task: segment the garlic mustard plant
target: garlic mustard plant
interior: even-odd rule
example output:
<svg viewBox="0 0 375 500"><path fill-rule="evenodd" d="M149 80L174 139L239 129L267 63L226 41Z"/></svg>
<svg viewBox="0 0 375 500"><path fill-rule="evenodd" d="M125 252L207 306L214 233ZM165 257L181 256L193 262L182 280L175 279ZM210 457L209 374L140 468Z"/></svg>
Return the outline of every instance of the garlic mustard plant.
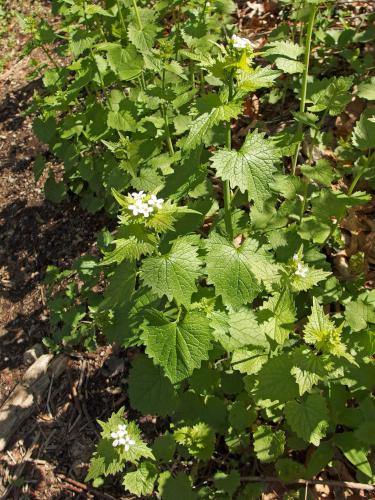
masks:
<svg viewBox="0 0 375 500"><path fill-rule="evenodd" d="M99 235L97 255L79 258L70 271L49 268L50 298L51 337L44 341L54 351L78 347L95 350L99 341L116 344L120 356L127 357L126 394L129 414L123 409L98 422L102 429L86 479L97 485L121 476L124 489L139 498L175 499L261 498L263 485L248 484L249 470L292 484L349 467L356 481L373 485L375 472L373 463L375 304L372 263L359 252L360 240L348 248L343 241L342 230L351 226L359 207L369 202L375 185L373 170L374 158L373 57L367 43L375 39L370 16L362 15L360 27L327 1L305 0L302 11L294 12L293 2L273 2L282 22L267 38L260 54L253 51L251 41L236 34L233 0L83 1L53 0L54 8L63 21L57 32L39 21L28 25L35 35L29 49L46 46L50 67L40 66L46 91L35 99L34 131L64 167L64 178L57 183L51 170L44 190L56 202L74 193L88 212L104 210L119 223ZM336 128L346 112L353 115L353 95L359 115L354 126ZM147 437L127 415L147 415ZM35 178L39 178L48 164L41 156L35 163ZM337 266L337 254L347 258L347 266ZM55 61L56 54L67 56L63 65Z"/></svg>

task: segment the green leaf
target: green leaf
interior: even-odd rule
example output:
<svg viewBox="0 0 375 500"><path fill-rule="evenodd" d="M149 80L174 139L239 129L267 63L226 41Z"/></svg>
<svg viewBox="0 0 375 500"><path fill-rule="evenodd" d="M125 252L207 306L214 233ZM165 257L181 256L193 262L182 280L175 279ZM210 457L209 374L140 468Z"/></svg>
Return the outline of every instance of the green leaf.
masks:
<svg viewBox="0 0 375 500"><path fill-rule="evenodd" d="M156 363L162 366L167 376L173 383L177 383L191 375L195 368L199 368L203 360L208 359L208 353L211 348L211 344L212 336L211 329L204 314L196 312L191 312L186 314L185 318L179 322L169 323L166 319L162 326L157 326L149 325L144 328L144 332L141 337L146 346L146 353L155 360Z"/></svg>
<svg viewBox="0 0 375 500"><path fill-rule="evenodd" d="M129 395L131 406L145 414L164 416L172 413L176 407L177 403L176 393L170 381L165 376L162 370L159 366L155 366L152 361L144 355L140 355L133 361L133 365L129 375Z"/></svg>
<svg viewBox="0 0 375 500"><path fill-rule="evenodd" d="M323 308L319 304L316 298L314 296L313 301L312 312L304 329L304 338L306 342L315 346L317 350L320 350L333 356L344 357L353 362L353 357L346 352L346 347L341 340L342 325L338 327L331 321L328 315L324 314Z"/></svg>
<svg viewBox="0 0 375 500"><path fill-rule="evenodd" d="M303 73L304 69L304 65L302 62L289 59L282 57L277 57L275 61L276 67L286 73L290 74Z"/></svg>
<svg viewBox="0 0 375 500"><path fill-rule="evenodd" d="M311 478L315 476L324 469L327 465L332 459L334 455L334 448L330 442L321 442L318 448L316 448L310 456L307 464L306 471L306 478Z"/></svg>
<svg viewBox="0 0 375 500"><path fill-rule="evenodd" d="M275 461L284 451L286 439L285 438L285 433L281 430L275 430L271 427L266 425L262 425L257 428L253 435L254 441L254 450L258 459L262 462L266 463Z"/></svg>
<svg viewBox="0 0 375 500"><path fill-rule="evenodd" d="M114 271L109 279L109 283L104 293L104 300L100 303L99 310L104 310L124 306L130 303L131 298L135 290L136 272L135 264L132 262L122 262Z"/></svg>
<svg viewBox="0 0 375 500"><path fill-rule="evenodd" d="M313 386L318 384L322 380L326 373L322 360L308 349L302 347L293 352L293 366L290 373L295 377L296 381L299 386L299 393L301 396L306 392L310 392Z"/></svg>
<svg viewBox="0 0 375 500"><path fill-rule="evenodd" d="M351 93L349 91L353 83L353 77L351 76L347 77L342 76L338 77L334 77L330 79L325 79L320 82L325 87L310 96L310 100L314 103L308 109L309 112L319 112L327 109L330 116L338 116L345 108L347 104L351 101L352 97Z"/></svg>
<svg viewBox="0 0 375 500"><path fill-rule="evenodd" d="M373 303L368 304L361 300L356 300L358 301L348 303L345 307L345 316L346 320L352 329L357 332L366 329L369 323L374 324L375 322L375 311Z"/></svg>
<svg viewBox="0 0 375 500"><path fill-rule="evenodd" d="M45 168L46 162L45 163L45 159L42 155L38 155L35 160L33 167L33 171L35 182L37 182L40 178Z"/></svg>
<svg viewBox="0 0 375 500"><path fill-rule="evenodd" d="M357 95L361 98L362 98L373 101L375 100L375 77L372 77L364 81L358 86Z"/></svg>
<svg viewBox="0 0 375 500"><path fill-rule="evenodd" d="M180 500L196 500L196 496L193 491L191 481L187 475L183 473L178 473L175 478L172 477L169 471L165 471L162 483L159 479L159 491L161 495L162 500L176 500L177 498Z"/></svg>
<svg viewBox="0 0 375 500"><path fill-rule="evenodd" d="M233 403L230 409L229 414L229 422L231 426L235 429L239 431L244 430L252 425L255 421L257 416L256 412L253 408L249 407L250 405L243 401L239 400Z"/></svg>
<svg viewBox="0 0 375 500"><path fill-rule="evenodd" d="M168 462L171 461L174 455L176 447L176 443L174 438L172 434L167 433L155 439L152 449L154 454L155 458L164 462Z"/></svg>
<svg viewBox="0 0 375 500"><path fill-rule="evenodd" d="M258 67L251 71L239 71L238 85L239 89L248 92L254 91L260 88L271 87L274 83L275 79L280 76L280 72L272 69L270 65L265 67Z"/></svg>
<svg viewBox="0 0 375 500"><path fill-rule="evenodd" d="M136 122L129 111L109 111L107 119L107 123L110 128L117 130L134 132L136 129Z"/></svg>
<svg viewBox="0 0 375 500"><path fill-rule="evenodd" d="M136 471L125 474L122 485L131 493L136 495L139 497L147 495L151 495L153 491L155 482L158 476L158 471L157 467L153 463L148 461L143 461L138 467Z"/></svg>
<svg viewBox="0 0 375 500"><path fill-rule="evenodd" d="M146 258L143 263L141 269L141 277L144 283L148 286L160 297L166 295L169 301L175 299L177 303L186 305L190 304L192 294L197 291L196 280L199 275L200 261L197 255L197 248L192 245L188 239L179 238L174 242L170 251L166 254Z"/></svg>
<svg viewBox="0 0 375 500"><path fill-rule="evenodd" d="M108 61L111 68L121 80L125 81L137 78L142 73L142 60L137 53L135 48L131 46L124 48L118 44L111 44L108 50Z"/></svg>
<svg viewBox="0 0 375 500"><path fill-rule="evenodd" d="M372 481L373 479L373 472L370 464L366 456L369 451L366 447L361 445L353 432L342 432L344 433L334 435L334 442L340 449L343 453L346 458L363 474Z"/></svg>
<svg viewBox="0 0 375 500"><path fill-rule="evenodd" d="M294 301L292 294L286 290L280 294L276 294L268 299L268 301L264 302L258 313L258 320L262 329L267 336L276 342L281 345L285 342L293 330L296 319L296 313Z"/></svg>
<svg viewBox="0 0 375 500"><path fill-rule="evenodd" d="M278 477L280 477L284 482L288 483L300 478L304 477L305 473L305 469L303 465L289 458L282 458L278 459L275 465Z"/></svg>
<svg viewBox="0 0 375 500"><path fill-rule="evenodd" d="M248 134L244 143L240 150L231 150L223 149L218 151L212 156L213 166L222 180L229 180L230 184L233 189L237 187L243 192L248 191L249 199L254 200L256 204L260 204L270 195L271 191L269 186L273 180L273 175L276 170L276 164L279 158L279 154L276 148L271 141L265 139L264 135L256 130L252 133Z"/></svg>
<svg viewBox="0 0 375 500"><path fill-rule="evenodd" d="M284 353L270 359L262 368L257 377L259 381L256 393L257 398L265 400L278 401L281 403L292 400L299 395L299 388L291 372L293 365L293 361L292 357Z"/></svg>
<svg viewBox="0 0 375 500"><path fill-rule="evenodd" d="M158 31L158 26L154 22L155 17L154 13L151 9L143 8L142 9L138 8L138 14L142 23L140 27L136 18L129 24L128 29L128 35L129 39L138 50L146 53L150 51L154 44L155 39Z"/></svg>
<svg viewBox="0 0 375 500"><path fill-rule="evenodd" d="M60 203L64 198L66 194L66 186L64 182L56 182L55 180L54 173L50 170L48 178L44 186L44 190L46 198L51 201L55 203Z"/></svg>
<svg viewBox="0 0 375 500"><path fill-rule="evenodd" d="M375 122L371 121L371 119L374 115L374 111L371 109L366 109L361 115L360 119L356 124L353 131L352 138L353 145L362 150L374 148L375 140Z"/></svg>
<svg viewBox="0 0 375 500"><path fill-rule="evenodd" d="M184 446L188 449L189 454L195 458L206 461L210 459L214 451L215 435L211 427L204 423L200 422L192 427L183 427L174 431L174 437L177 443Z"/></svg>
<svg viewBox="0 0 375 500"><path fill-rule="evenodd" d="M334 178L334 173L333 173L331 164L327 159L318 160L314 166L307 165L302 165L301 170L304 175L310 179L321 184L325 186L330 186Z"/></svg>
<svg viewBox="0 0 375 500"><path fill-rule="evenodd" d="M75 31L74 30L71 36L70 44L70 48L75 58L77 58L86 50L92 47L94 44L96 36L95 33L89 33L87 30L82 29Z"/></svg>
<svg viewBox="0 0 375 500"><path fill-rule="evenodd" d="M229 322L229 334L231 338L231 343L238 348L246 346L256 346L267 347L269 344L265 334L258 324L255 315L251 309L242 307L239 311L233 311L229 313L228 324Z"/></svg>
<svg viewBox="0 0 375 500"><path fill-rule="evenodd" d="M216 472L214 476L214 484L217 490L224 492L228 494L231 499L241 484L241 480L239 472L236 470L231 470L228 474L221 472Z"/></svg>
<svg viewBox="0 0 375 500"><path fill-rule="evenodd" d="M273 42L267 46L263 52L264 55L279 55L295 60L304 53L304 48L297 44L287 40L279 40L274 42Z"/></svg>
<svg viewBox="0 0 375 500"><path fill-rule="evenodd" d="M238 248L224 238L213 232L207 241L208 253L206 258L207 266L208 281L215 286L216 293L222 295L225 304L235 309L239 309L243 305L247 303L252 302L261 289L251 269L251 259L253 255L253 246L251 240L247 240Z"/></svg>
<svg viewBox="0 0 375 500"><path fill-rule="evenodd" d="M259 372L263 365L267 362L269 358L269 353L260 348L256 349L242 348L234 351L232 355L232 365L233 369L240 371L239 372L251 375Z"/></svg>
<svg viewBox="0 0 375 500"><path fill-rule="evenodd" d="M230 120L237 117L241 112L242 108L242 104L237 102L231 102L226 104L222 104L214 108L209 112L204 113L197 117L190 126L190 132L184 144L184 150L190 150L195 148L205 140L207 132L211 130L213 127L221 122Z"/></svg>
<svg viewBox="0 0 375 500"><path fill-rule="evenodd" d="M328 419L329 417L325 399L321 394L312 394L303 399L300 403L296 401L289 401L286 405L284 411L287 421L290 426L295 433L304 440L313 444L319 446L321 440L326 434L329 424Z"/></svg>

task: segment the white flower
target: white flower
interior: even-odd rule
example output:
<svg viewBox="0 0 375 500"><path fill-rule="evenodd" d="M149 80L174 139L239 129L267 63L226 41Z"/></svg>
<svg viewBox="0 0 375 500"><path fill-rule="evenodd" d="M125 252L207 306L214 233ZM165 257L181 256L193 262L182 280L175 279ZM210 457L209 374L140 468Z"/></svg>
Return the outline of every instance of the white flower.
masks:
<svg viewBox="0 0 375 500"><path fill-rule="evenodd" d="M253 47L252 43L246 38L240 37L234 34L232 37L232 41L234 48L238 49L242 49L251 48Z"/></svg>
<svg viewBox="0 0 375 500"><path fill-rule="evenodd" d="M309 271L308 267L303 264L304 263L298 262L297 266L297 270L295 271L295 275L299 276L303 278L305 278L307 275Z"/></svg>
<svg viewBox="0 0 375 500"><path fill-rule="evenodd" d="M131 196L134 198L132 199L139 200L144 200L142 199L146 196L144 192L145 191L140 191L139 193L135 192L131 193Z"/></svg>
<svg viewBox="0 0 375 500"><path fill-rule="evenodd" d="M123 424L120 424L117 431L111 433L111 437L113 440L112 444L114 447L123 446L124 446L125 451L129 451L130 447L134 445L135 444L135 440L131 438L130 437L127 430L127 425Z"/></svg>
<svg viewBox="0 0 375 500"><path fill-rule="evenodd" d="M161 208L163 204L164 200L163 199L159 199L155 196L157 195L151 195L150 199L148 200L148 204L151 206L156 206L157 208Z"/></svg>
<svg viewBox="0 0 375 500"><path fill-rule="evenodd" d="M156 209L161 209L164 202L163 198L158 199L154 194L150 196L147 201L147 195L142 191L138 192L140 193L135 192L131 193L131 197L135 202L130 204L129 203L128 208L134 216L142 215L146 218L148 218L152 212Z"/></svg>
<svg viewBox="0 0 375 500"><path fill-rule="evenodd" d="M298 262L299 258L298 254L294 254L293 257L293 261Z"/></svg>

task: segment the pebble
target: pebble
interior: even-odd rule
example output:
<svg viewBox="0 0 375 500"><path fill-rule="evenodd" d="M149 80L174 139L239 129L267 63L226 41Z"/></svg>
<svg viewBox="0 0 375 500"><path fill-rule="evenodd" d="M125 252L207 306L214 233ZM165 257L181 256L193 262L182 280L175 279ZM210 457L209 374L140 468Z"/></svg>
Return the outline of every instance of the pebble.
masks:
<svg viewBox="0 0 375 500"><path fill-rule="evenodd" d="M29 349L25 351L23 357L23 361L25 365L30 365L34 363L44 352L43 346L39 343L36 343Z"/></svg>

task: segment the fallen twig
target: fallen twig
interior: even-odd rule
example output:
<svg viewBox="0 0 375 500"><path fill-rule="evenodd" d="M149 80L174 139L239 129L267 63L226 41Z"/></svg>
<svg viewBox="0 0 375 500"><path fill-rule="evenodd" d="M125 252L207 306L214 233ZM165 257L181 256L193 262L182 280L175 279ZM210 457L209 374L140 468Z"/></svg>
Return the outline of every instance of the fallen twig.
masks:
<svg viewBox="0 0 375 500"><path fill-rule="evenodd" d="M347 489L365 490L370 491L375 491L375 486L363 483L358 483L345 481L329 480L311 480L299 479L292 481L286 483L279 478L275 477L261 476L246 476L241 478L242 481L255 482L276 483L289 484L312 485L325 485Z"/></svg>
<svg viewBox="0 0 375 500"><path fill-rule="evenodd" d="M113 496L109 494L96 489L86 484L80 482L71 478L67 477L62 474L57 475L63 482L67 483L72 487L73 491L79 490L79 492L85 491L96 494L99 498L103 498L109 500L117 500ZM132 496L128 496L127 499L130 500L136 499L138 497Z"/></svg>
<svg viewBox="0 0 375 500"><path fill-rule="evenodd" d="M37 433L30 447L25 454L21 462L16 469L12 481L12 483L8 485L1 498L5 499L9 497L10 493L14 486L16 481L20 478L24 469L34 450L37 445L38 442L40 437L40 432L37 432Z"/></svg>

